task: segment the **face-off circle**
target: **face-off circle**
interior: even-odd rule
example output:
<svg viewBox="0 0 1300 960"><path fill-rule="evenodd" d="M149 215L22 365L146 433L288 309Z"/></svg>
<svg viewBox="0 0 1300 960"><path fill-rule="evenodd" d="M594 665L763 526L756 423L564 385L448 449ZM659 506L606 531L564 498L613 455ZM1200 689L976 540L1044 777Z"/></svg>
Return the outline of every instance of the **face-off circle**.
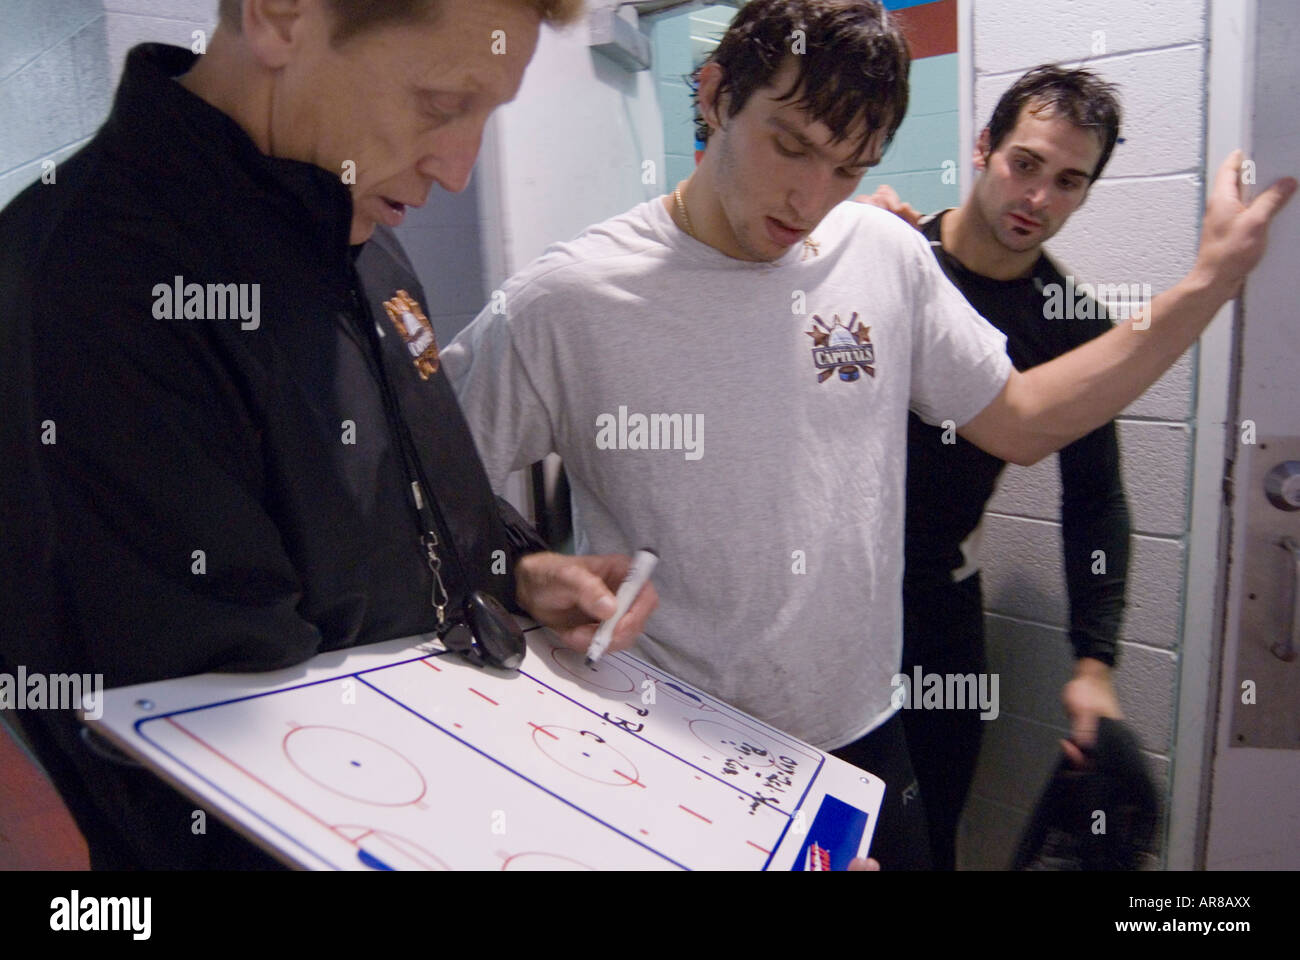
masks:
<svg viewBox="0 0 1300 960"><path fill-rule="evenodd" d="M639 776L636 767L628 757L611 747L595 733L552 725L534 727L533 740L544 755L565 769L590 781L608 785L624 786L638 782Z"/></svg>
<svg viewBox="0 0 1300 960"><path fill-rule="evenodd" d="M285 735L282 745L286 758L299 772L323 789L355 801L378 806L403 806L416 803L424 796L428 785L419 769L401 754L377 740L351 730L325 726L304 726L296 728Z"/></svg>
<svg viewBox="0 0 1300 960"><path fill-rule="evenodd" d="M694 719L687 724L696 737L720 758L735 760L752 768L768 767L774 765L774 754L768 744L758 736L756 731L737 728L709 719Z"/></svg>
<svg viewBox="0 0 1300 960"><path fill-rule="evenodd" d="M604 657L591 666L585 665L585 654L563 647L557 647L552 650L552 659L562 670L586 685L599 690L620 695L625 695L634 692L635 685L631 678L608 658Z"/></svg>
<svg viewBox="0 0 1300 960"><path fill-rule="evenodd" d="M525 852L508 857L502 867L502 871L594 871L592 867L571 858L556 854L541 852Z"/></svg>

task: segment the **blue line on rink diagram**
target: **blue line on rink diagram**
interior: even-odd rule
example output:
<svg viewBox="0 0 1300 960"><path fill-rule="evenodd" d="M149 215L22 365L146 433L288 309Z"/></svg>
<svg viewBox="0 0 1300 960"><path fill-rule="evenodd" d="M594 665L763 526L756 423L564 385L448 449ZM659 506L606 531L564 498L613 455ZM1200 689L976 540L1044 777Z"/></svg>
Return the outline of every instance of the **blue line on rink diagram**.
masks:
<svg viewBox="0 0 1300 960"><path fill-rule="evenodd" d="M292 835L191 765L146 731L148 724L296 691L353 678L370 690L452 739L568 807L679 869L687 870L691 868L542 784L448 729L405 702L377 686L367 675L404 667L423 661L429 662L449 654L445 651L435 651L400 660L269 691L225 699L136 720L133 725L137 734L188 772L293 845L321 862L334 864L334 858L314 848L311 841ZM753 799L767 809L783 814L786 818L760 869L767 870L790 830L795 812L803 807L826 762L825 754L793 741L780 731L700 692L679 687L648 664L620 655L610 655L625 667L667 686L688 705L712 712L731 722L776 741L780 747L816 762L810 772L802 773L808 781L790 811L783 809L774 797L764 798L740 787L737 783L691 761L647 736L621 725L592 707L556 688L541 677L522 671L519 675L640 741L717 783L727 784L738 795ZM184 727L178 727L198 742L273 793L279 793ZM395 869L374 854L359 848L356 855L363 864L374 869ZM701 816L683 805L687 813ZM496 703L481 693L485 700Z"/></svg>
<svg viewBox="0 0 1300 960"><path fill-rule="evenodd" d="M388 694L363 678L357 677L369 688L425 722L447 736L518 777L536 788L558 800L578 812L679 868L685 870L691 870L687 866L609 823L587 810L534 780L506 763L449 731L407 704Z"/></svg>
<svg viewBox="0 0 1300 960"><path fill-rule="evenodd" d="M671 751L652 740L628 729L614 726L632 736L746 796L754 796L733 783ZM767 733L783 741L790 740L787 735L755 718L740 714L724 702L706 698L713 701L713 709L728 716L734 721L761 728ZM802 805L818 776L825 762L824 756L817 756L817 763L802 793L790 811L768 804L769 808L790 818ZM520 669L520 674L599 718L601 714L585 704L556 689L541 679ZM705 694L694 691L687 692L668 681L668 685L695 699L706 700ZM645 672L642 666L636 666L637 672ZM784 829L781 834L782 840L785 833ZM773 851L779 846L779 840Z"/></svg>

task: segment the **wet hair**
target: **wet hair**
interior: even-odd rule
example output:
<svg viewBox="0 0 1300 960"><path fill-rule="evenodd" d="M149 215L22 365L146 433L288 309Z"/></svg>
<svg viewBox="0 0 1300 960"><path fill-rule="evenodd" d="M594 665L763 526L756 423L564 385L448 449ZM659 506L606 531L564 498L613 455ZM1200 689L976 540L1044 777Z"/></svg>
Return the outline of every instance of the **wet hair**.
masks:
<svg viewBox="0 0 1300 960"><path fill-rule="evenodd" d="M369 29L392 23L407 23L437 15L438 0L328 0L328 5L334 15L336 24L330 43L337 45ZM557 26L571 22L582 12L583 0L520 0L540 15L543 21ZM220 0L218 9L220 22L239 30L242 10L242 0Z"/></svg>
<svg viewBox="0 0 1300 960"><path fill-rule="evenodd" d="M726 117L738 115L756 91L768 85L790 57L796 62L799 72L791 88L776 98L786 100L799 96L795 103L832 131L834 143L845 141L860 124L865 124L858 157L875 131L886 130L882 149L889 144L906 114L909 92L910 49L896 22L876 0L752 0L740 10L706 63L715 62L723 69L717 100L727 94ZM706 143L711 130L699 112L697 95L696 137ZM698 68L691 79L698 89Z"/></svg>
<svg viewBox="0 0 1300 960"><path fill-rule="evenodd" d="M1094 182L1099 178L1110 157L1118 138L1121 116L1116 87L1100 79L1098 75L1086 69L1066 69L1054 64L1045 64L1034 68L1025 74L1002 95L987 126L989 133L990 153L998 148L1019 122L1022 110L1027 104L1031 115L1060 116L1078 128L1094 131L1101 141L1103 149L1089 181Z"/></svg>

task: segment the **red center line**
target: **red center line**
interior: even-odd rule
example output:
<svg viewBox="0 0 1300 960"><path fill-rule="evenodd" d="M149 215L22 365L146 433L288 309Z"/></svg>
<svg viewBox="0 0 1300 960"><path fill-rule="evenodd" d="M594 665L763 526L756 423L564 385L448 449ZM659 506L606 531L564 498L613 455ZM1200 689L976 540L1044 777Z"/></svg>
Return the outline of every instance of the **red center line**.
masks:
<svg viewBox="0 0 1300 960"><path fill-rule="evenodd" d="M765 854L771 855L769 854L772 852L752 842L747 840L746 843Z"/></svg>
<svg viewBox="0 0 1300 960"><path fill-rule="evenodd" d="M482 693L473 688L467 688L472 692L476 694L494 705L499 705L496 701Z"/></svg>
<svg viewBox="0 0 1300 960"><path fill-rule="evenodd" d="M559 739L558 737L541 727L533 723L529 722L529 725L537 731L542 733L554 739Z"/></svg>
<svg viewBox="0 0 1300 960"><path fill-rule="evenodd" d="M679 808L706 822L711 824L713 821L684 806L679 804Z"/></svg>
<svg viewBox="0 0 1300 960"><path fill-rule="evenodd" d="M428 660L419 661L437 672L441 672L440 668Z"/></svg>
<svg viewBox="0 0 1300 960"><path fill-rule="evenodd" d="M613 772L623 777L631 783L645 788L647 786L635 778L629 776L616 769Z"/></svg>

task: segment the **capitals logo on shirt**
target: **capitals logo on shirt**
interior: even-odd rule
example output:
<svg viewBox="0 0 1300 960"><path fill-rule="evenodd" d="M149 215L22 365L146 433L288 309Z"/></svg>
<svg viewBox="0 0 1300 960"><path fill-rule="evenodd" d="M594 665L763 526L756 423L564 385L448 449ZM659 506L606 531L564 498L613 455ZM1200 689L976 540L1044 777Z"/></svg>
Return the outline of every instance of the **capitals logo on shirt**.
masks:
<svg viewBox="0 0 1300 960"><path fill-rule="evenodd" d="M822 383L837 372L841 381L850 382L860 379L860 371L874 377L874 346L869 337L870 327L859 323L858 313L854 312L846 325L837 314L833 315L833 322L829 324L818 315L813 315L814 326L805 333L813 339L812 360L818 371L818 382Z"/></svg>
<svg viewBox="0 0 1300 960"><path fill-rule="evenodd" d="M397 331L405 342L414 364L422 380L426 380L437 371L439 363L439 350L431 323L423 313L418 302L404 290L398 290L393 298L382 304Z"/></svg>

